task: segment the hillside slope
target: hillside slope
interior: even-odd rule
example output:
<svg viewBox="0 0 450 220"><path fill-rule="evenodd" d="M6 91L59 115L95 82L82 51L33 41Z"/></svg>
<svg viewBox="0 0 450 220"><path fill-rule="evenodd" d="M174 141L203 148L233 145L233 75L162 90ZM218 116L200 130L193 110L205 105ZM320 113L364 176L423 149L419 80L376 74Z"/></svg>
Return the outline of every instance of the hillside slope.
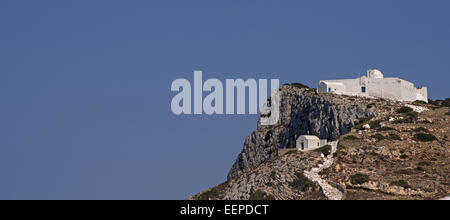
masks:
<svg viewBox="0 0 450 220"><path fill-rule="evenodd" d="M230 171L226 182L189 198L192 199L307 199L328 199L319 185L306 177L305 173L322 165L327 160L322 156L323 149L311 152L300 152L294 149L296 137L303 134L311 134L331 140L336 138L339 143L337 152L329 156L334 158L332 166L317 174L322 180L342 193L344 199L439 199L449 194L450 190L449 132L449 108L423 104L431 110L419 113L403 107L405 103L379 99L372 99L326 94L319 95L309 89L301 89L286 85L281 88L281 109L280 123L273 126L260 126L246 139L243 150ZM371 130L361 130L364 124L370 124Z"/></svg>

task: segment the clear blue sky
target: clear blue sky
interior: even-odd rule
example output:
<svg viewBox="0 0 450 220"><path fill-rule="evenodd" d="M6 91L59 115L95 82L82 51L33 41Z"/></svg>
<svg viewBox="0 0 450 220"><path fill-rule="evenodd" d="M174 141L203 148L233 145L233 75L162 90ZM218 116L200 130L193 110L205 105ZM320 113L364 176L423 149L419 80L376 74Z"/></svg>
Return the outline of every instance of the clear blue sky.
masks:
<svg viewBox="0 0 450 220"><path fill-rule="evenodd" d="M204 78L279 78L282 82L301 82L315 87L319 80L356 76L369 68L379 68L389 76L398 76L420 85L428 85L431 99L449 97L450 44L449 1L231 1L117 1L111 0L41 1L1 0L0 5L0 199L181 199L225 180L228 171L241 149L246 136L256 127L257 116L176 116L171 113L170 102L175 93L170 92L171 81L181 77L192 80L194 70L204 70Z"/></svg>

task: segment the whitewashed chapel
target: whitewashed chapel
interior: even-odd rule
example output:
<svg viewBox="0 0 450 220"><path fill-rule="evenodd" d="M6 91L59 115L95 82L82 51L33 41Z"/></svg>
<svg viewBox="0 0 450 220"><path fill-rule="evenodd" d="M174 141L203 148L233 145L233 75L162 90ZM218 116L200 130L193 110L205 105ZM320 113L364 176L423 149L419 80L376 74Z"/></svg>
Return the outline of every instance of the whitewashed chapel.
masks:
<svg viewBox="0 0 450 220"><path fill-rule="evenodd" d="M377 97L391 99L399 101L414 101L418 100L428 102L428 96L427 87L416 88L413 83L397 78L385 78L382 72L375 69L367 70L367 76L363 76L355 79L331 80L323 80L319 82L318 93L332 93L344 95L356 96Z"/></svg>
<svg viewBox="0 0 450 220"><path fill-rule="evenodd" d="M301 135L296 141L296 147L300 150L313 150L324 146L327 145L327 140L325 139L320 139L316 136L312 135Z"/></svg>

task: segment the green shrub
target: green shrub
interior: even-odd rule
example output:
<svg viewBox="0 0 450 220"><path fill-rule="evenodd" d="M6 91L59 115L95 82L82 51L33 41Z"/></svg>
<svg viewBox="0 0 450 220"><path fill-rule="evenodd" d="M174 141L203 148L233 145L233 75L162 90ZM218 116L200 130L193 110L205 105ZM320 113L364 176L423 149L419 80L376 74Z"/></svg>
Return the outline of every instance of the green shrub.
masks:
<svg viewBox="0 0 450 220"><path fill-rule="evenodd" d="M295 173L296 178L293 182L289 183L289 186L300 191L304 192L306 191L314 185L315 184L301 173L297 172L298 173Z"/></svg>
<svg viewBox="0 0 450 220"><path fill-rule="evenodd" d="M371 108L372 108L377 104L373 103L371 103L366 106L366 107L370 109Z"/></svg>
<svg viewBox="0 0 450 220"><path fill-rule="evenodd" d="M357 136L351 135L347 135L349 136L345 136L344 139L347 140L357 140L360 138L355 137Z"/></svg>
<svg viewBox="0 0 450 220"><path fill-rule="evenodd" d="M382 120L377 120L369 122L369 125L371 129L377 129L381 127L380 122L381 124Z"/></svg>
<svg viewBox="0 0 450 220"><path fill-rule="evenodd" d="M405 106L401 107L401 108L397 110L397 113L404 113L413 112L413 109L409 107Z"/></svg>
<svg viewBox="0 0 450 220"><path fill-rule="evenodd" d="M389 134L388 139L391 140L401 140L400 136L396 134Z"/></svg>
<svg viewBox="0 0 450 220"><path fill-rule="evenodd" d="M392 185L394 185L402 187L406 189L411 188L411 186L404 180L399 180L397 181L391 182Z"/></svg>
<svg viewBox="0 0 450 220"><path fill-rule="evenodd" d="M228 185L228 183L230 182L226 181L211 189L199 195L198 200L207 200L216 199L220 196L221 192L223 192Z"/></svg>
<svg viewBox="0 0 450 220"><path fill-rule="evenodd" d="M414 140L424 142L429 142L437 140L437 139L434 135L430 134L422 133L418 133L414 135Z"/></svg>
<svg viewBox="0 0 450 220"><path fill-rule="evenodd" d="M276 173L273 169L270 176L272 180L276 180L277 178L276 177Z"/></svg>
<svg viewBox="0 0 450 220"><path fill-rule="evenodd" d="M408 112L405 112L405 118L401 119L398 119L393 122L393 124L394 124L411 123L416 122L418 118L418 115L419 113L412 111ZM407 110L401 110L404 111L409 111ZM407 106L406 108L408 108Z"/></svg>
<svg viewBox="0 0 450 220"><path fill-rule="evenodd" d="M345 149L346 149L346 146L340 145L338 145L337 148L338 151Z"/></svg>
<svg viewBox="0 0 450 220"><path fill-rule="evenodd" d="M405 169L401 169L403 170L398 170L395 172L396 174L407 175L411 175L414 173L412 171Z"/></svg>
<svg viewBox="0 0 450 220"><path fill-rule="evenodd" d="M412 131L417 132L429 132L429 130L423 127L419 127L417 128L416 128Z"/></svg>
<svg viewBox="0 0 450 220"><path fill-rule="evenodd" d="M407 119L398 119L394 121L393 124L399 124L407 123L411 122Z"/></svg>
<svg viewBox="0 0 450 220"><path fill-rule="evenodd" d="M291 150L285 153L285 155L297 154L301 154L303 152L299 151L297 151L299 150L294 148L294 150Z"/></svg>
<svg viewBox="0 0 450 220"><path fill-rule="evenodd" d="M430 162L422 161L418 163L418 166L430 166L433 164Z"/></svg>
<svg viewBox="0 0 450 220"><path fill-rule="evenodd" d="M436 100L428 99L428 104L435 105L436 106L440 106L441 102L440 104L441 100Z"/></svg>
<svg viewBox="0 0 450 220"><path fill-rule="evenodd" d="M440 107L450 107L450 98L447 98L443 100L433 100L429 99L429 104L430 104Z"/></svg>
<svg viewBox="0 0 450 220"><path fill-rule="evenodd" d="M358 123L368 122L371 118L372 117L360 117L362 118L358 118ZM356 100L351 100L354 101Z"/></svg>
<svg viewBox="0 0 450 220"><path fill-rule="evenodd" d="M274 196L265 192L262 191L262 190L258 190L256 191L250 195L249 200L275 200Z"/></svg>
<svg viewBox="0 0 450 220"><path fill-rule="evenodd" d="M314 150L314 152L319 152L325 155L326 156L327 156L331 153L332 147L330 145L326 145L322 147Z"/></svg>
<svg viewBox="0 0 450 220"><path fill-rule="evenodd" d="M418 118L419 113L417 112L413 112L415 111L406 113L406 116L409 118Z"/></svg>
<svg viewBox="0 0 450 220"><path fill-rule="evenodd" d="M378 133L376 134L371 136L371 138L375 138L378 142L379 141L386 139L386 137Z"/></svg>
<svg viewBox="0 0 450 220"><path fill-rule="evenodd" d="M356 174L355 174L350 177L350 181L353 185L357 185L365 183L369 181L369 176L364 174L358 173Z"/></svg>
<svg viewBox="0 0 450 220"><path fill-rule="evenodd" d="M389 127L384 127L377 129L377 131L396 131L396 129Z"/></svg>
<svg viewBox="0 0 450 220"><path fill-rule="evenodd" d="M450 98L446 98L446 99L442 101L441 106L448 107L450 107Z"/></svg>
<svg viewBox="0 0 450 220"><path fill-rule="evenodd" d="M357 130L361 130L364 125L369 123L369 122L371 118L360 118L358 121L358 123L356 123L354 128Z"/></svg>
<svg viewBox="0 0 450 220"><path fill-rule="evenodd" d="M418 104L421 105L419 104L425 105L429 103L426 102L421 100L417 100L413 102L416 104Z"/></svg>
<svg viewBox="0 0 450 220"><path fill-rule="evenodd" d="M344 186L341 185L336 183L330 182L328 183L333 187L337 189L343 194L345 193L345 189Z"/></svg>
<svg viewBox="0 0 450 220"><path fill-rule="evenodd" d="M301 83L292 83L291 86L296 87L301 89L304 88L309 89L311 88Z"/></svg>
<svg viewBox="0 0 450 220"><path fill-rule="evenodd" d="M212 189L203 193L199 196L198 200L209 200L215 198L219 196L219 193L217 189L215 188Z"/></svg>

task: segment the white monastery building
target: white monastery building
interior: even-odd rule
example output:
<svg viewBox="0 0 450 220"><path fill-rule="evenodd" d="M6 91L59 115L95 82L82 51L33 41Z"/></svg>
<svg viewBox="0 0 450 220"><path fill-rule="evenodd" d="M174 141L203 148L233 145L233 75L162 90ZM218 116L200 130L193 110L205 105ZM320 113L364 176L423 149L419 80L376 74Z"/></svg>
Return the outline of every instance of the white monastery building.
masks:
<svg viewBox="0 0 450 220"><path fill-rule="evenodd" d="M405 80L398 78L385 78L382 72L376 69L367 70L367 76L363 76L355 79L331 80L321 80L318 87L318 93L332 93L344 95L356 96L377 97L390 99L400 101L414 101L418 100L428 102L428 96L427 87L416 88L414 84Z"/></svg>
<svg viewBox="0 0 450 220"><path fill-rule="evenodd" d="M327 145L327 140L323 139L319 139L317 136L311 135L301 135L296 141L296 147L300 150L313 150L324 146Z"/></svg>

